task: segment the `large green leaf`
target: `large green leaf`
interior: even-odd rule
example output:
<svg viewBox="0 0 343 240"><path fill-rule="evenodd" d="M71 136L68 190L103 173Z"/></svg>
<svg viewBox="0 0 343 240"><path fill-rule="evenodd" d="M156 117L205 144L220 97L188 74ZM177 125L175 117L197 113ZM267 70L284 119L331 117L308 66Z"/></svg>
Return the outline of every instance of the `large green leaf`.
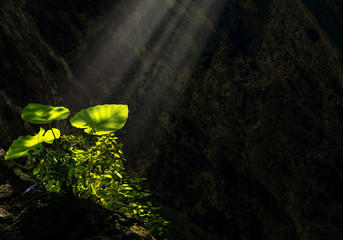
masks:
<svg viewBox="0 0 343 240"><path fill-rule="evenodd" d="M107 105L99 105L85 109L81 110L80 112L76 113L74 117L72 117L70 121L73 126L79 128L83 128L86 133L96 135L102 135L110 133L122 128L125 124L128 117L128 105L105 104Z"/></svg>
<svg viewBox="0 0 343 240"><path fill-rule="evenodd" d="M36 103L30 103L23 109L21 117L25 121L36 124L44 124L52 122L54 120L62 120L68 117L70 113L70 112L67 108L63 107L55 107L48 105L44 105Z"/></svg>
<svg viewBox="0 0 343 240"><path fill-rule="evenodd" d="M54 134L56 138L60 138L60 132L58 129L54 128L52 133L52 130L48 130L47 132L42 128L41 127L39 133L33 136L29 135L25 136L21 136L16 140L13 141L6 154L5 159L6 160L16 158L27 155L29 150L34 150L38 148L39 148L40 144L44 142L51 144L54 140L55 139L53 135L54 132Z"/></svg>

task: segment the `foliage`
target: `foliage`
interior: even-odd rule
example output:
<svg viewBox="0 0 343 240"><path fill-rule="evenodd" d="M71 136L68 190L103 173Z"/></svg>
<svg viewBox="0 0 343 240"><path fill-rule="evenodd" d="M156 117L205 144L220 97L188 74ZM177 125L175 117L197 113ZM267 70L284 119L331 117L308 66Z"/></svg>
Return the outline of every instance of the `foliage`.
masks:
<svg viewBox="0 0 343 240"><path fill-rule="evenodd" d="M28 159L26 168L32 169L33 173L41 182L47 190L62 193L71 192L78 197L91 199L108 209L115 210L121 213L135 217L141 221L152 234L162 234L165 229L167 222L156 212L159 208L153 206L150 201L143 205L143 199L149 195L148 191L141 188L140 183L143 179L132 179L124 171L123 161L126 161L121 148L122 144L118 143L114 132L124 126L128 115L128 107L124 105L100 105L82 110L69 120L74 127L83 128L86 133L91 134L87 136L61 135L59 130L51 127L52 120L61 120L67 118L70 112L67 108L30 103L23 109L22 118L32 123L48 124L51 129L46 132L42 127L39 133L33 136L20 137L12 143L5 157L6 160L24 156ZM56 144L55 148L52 143Z"/></svg>
<svg viewBox="0 0 343 240"><path fill-rule="evenodd" d="M65 119L69 116L70 112L67 108L61 107L55 107L48 105L44 105L36 103L30 103L23 109L21 117L25 121L36 124L44 124L52 122L54 120L61 120Z"/></svg>
<svg viewBox="0 0 343 240"><path fill-rule="evenodd" d="M81 110L80 112L76 113L74 117L72 117L70 121L73 126L79 128L84 128L84 131L89 134L100 135L107 134L122 128L124 126L128 116L128 109L127 105L113 105L115 104L110 105L106 104L107 105L100 105Z"/></svg>
<svg viewBox="0 0 343 240"><path fill-rule="evenodd" d="M53 128L45 133L45 130L41 127L39 133L33 136L29 135L25 136L21 136L16 140L14 140L10 147L10 148L5 157L6 160L28 155L28 151L35 152L40 152L42 147L43 142L51 144L54 140L55 138L59 138L60 136L60 132L57 128Z"/></svg>

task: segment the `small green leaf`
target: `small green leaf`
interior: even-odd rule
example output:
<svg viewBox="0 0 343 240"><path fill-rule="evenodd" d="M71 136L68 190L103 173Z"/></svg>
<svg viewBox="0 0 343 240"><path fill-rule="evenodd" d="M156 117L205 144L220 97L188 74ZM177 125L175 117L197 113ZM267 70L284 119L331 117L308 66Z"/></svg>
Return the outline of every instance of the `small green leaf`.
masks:
<svg viewBox="0 0 343 240"><path fill-rule="evenodd" d="M52 122L54 120L62 120L68 117L70 113L70 112L67 108L63 107L55 107L48 105L44 105L36 103L30 103L22 110L22 114L21 116L23 120L31 123L38 124L44 124Z"/></svg>
<svg viewBox="0 0 343 240"><path fill-rule="evenodd" d="M33 175L37 175L40 171L41 169L39 165L37 167L33 169Z"/></svg>
<svg viewBox="0 0 343 240"><path fill-rule="evenodd" d="M49 179L49 175L47 173L42 180L43 182Z"/></svg>
<svg viewBox="0 0 343 240"><path fill-rule="evenodd" d="M120 178L122 179L124 177L119 173L117 171L116 175Z"/></svg>
<svg viewBox="0 0 343 240"><path fill-rule="evenodd" d="M123 190L134 190L130 187L123 187Z"/></svg>
<svg viewBox="0 0 343 240"><path fill-rule="evenodd" d="M92 195L96 195L96 187L91 183L90 185L91 189L91 193Z"/></svg>
<svg viewBox="0 0 343 240"><path fill-rule="evenodd" d="M83 128L86 133L96 135L101 135L108 134L122 128L125 124L128 117L128 105L104 104L106 105L99 105L85 109L81 110L80 112L76 113L74 117L72 117L70 121L73 126L77 128Z"/></svg>

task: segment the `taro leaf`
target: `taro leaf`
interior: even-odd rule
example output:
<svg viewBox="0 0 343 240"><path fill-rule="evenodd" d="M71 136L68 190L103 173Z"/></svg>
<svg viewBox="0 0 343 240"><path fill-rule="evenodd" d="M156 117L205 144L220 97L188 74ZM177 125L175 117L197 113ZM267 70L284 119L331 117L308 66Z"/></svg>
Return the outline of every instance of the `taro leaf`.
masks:
<svg viewBox="0 0 343 240"><path fill-rule="evenodd" d="M44 124L52 122L54 120L62 120L68 117L70 113L70 112L67 108L63 107L55 107L48 105L44 105L36 103L30 103L23 109L21 117L25 121L36 124Z"/></svg>
<svg viewBox="0 0 343 240"><path fill-rule="evenodd" d="M52 130L48 130L45 134L45 130L41 127L39 133L33 136L29 135L25 136L21 136L16 140L13 141L6 154L5 159L6 160L16 158L27 155L29 150L37 150L42 142L50 143L51 144L54 140L55 139L53 135ZM58 138L60 137L60 132L57 128L53 128L54 133L57 139Z"/></svg>
<svg viewBox="0 0 343 240"><path fill-rule="evenodd" d="M85 133L96 135L102 135L110 133L122 128L125 124L128 117L128 105L107 104L105 105L99 105L85 109L81 110L80 112L76 113L74 117L72 117L70 121L73 126L77 128L84 128Z"/></svg>

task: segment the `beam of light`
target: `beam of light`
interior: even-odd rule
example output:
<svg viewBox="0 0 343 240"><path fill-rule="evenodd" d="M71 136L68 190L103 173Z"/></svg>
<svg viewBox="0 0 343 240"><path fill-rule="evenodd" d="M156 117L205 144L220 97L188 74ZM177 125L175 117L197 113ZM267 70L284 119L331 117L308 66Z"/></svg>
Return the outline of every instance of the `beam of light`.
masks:
<svg viewBox="0 0 343 240"><path fill-rule="evenodd" d="M104 40L101 46L97 46L99 44L94 44L101 49L91 49L91 58L93 58L87 66L89 69L96 70L96 74L92 79L97 79L105 69L112 68L114 73L115 73L116 79L122 79L130 67L137 58L139 53L132 54L132 52L122 53L127 49L122 49L121 46L126 46L132 49L140 49L147 44L152 33L156 28L165 14L169 9L163 6L163 1L153 0L141 0L138 5L132 6L121 6L118 4L117 9L114 9L112 14L117 15L119 11L123 11L127 18L121 20L119 25L113 26L116 31L112 33L110 38ZM143 27L140 21L143 19L148 19L147 25L149 28ZM79 77L81 80L87 77L86 72ZM124 59L119 57L123 55L127 56ZM111 66L113 63L117 63L116 66ZM134 44L139 42L140 46ZM122 10L127 7L129 9Z"/></svg>
<svg viewBox="0 0 343 240"><path fill-rule="evenodd" d="M135 80L126 83L132 85L125 88L130 92L126 95L132 94L136 91L139 81L143 77L148 78L154 72L154 68L157 64L154 59L162 56L167 59L168 69L172 72L176 73L181 66L187 66L189 72L193 69L196 59L200 57L202 49L205 45L208 37L211 32L215 32L213 24L217 20L208 18L209 13L217 12L218 17L221 13L222 7L225 1L221 0L214 1L210 0L201 0L197 1L187 0L182 1L170 0L142 0L136 5L128 3L119 3L113 11L112 15L117 15L119 10L124 11L125 19L120 19L120 23L114 26L114 32L110 35L108 39L98 39L103 45L95 44L96 49L92 50L90 56L92 60L88 61L87 65L90 71L85 71L78 76L81 81L88 78L88 81L97 81L101 82L101 77L104 71L112 70L114 75L113 79L107 85L104 91L116 88L116 86L126 80L127 73L132 71L133 66L136 73ZM135 63L144 56L144 62L135 67ZM161 91L167 86L159 86ZM89 76L90 72L94 76ZM171 79L175 76L170 76Z"/></svg>
<svg viewBox="0 0 343 240"><path fill-rule="evenodd" d="M184 68L191 73L197 61L197 59L201 57L202 49L206 44L208 38L211 33L215 32L214 25L216 21L216 17L220 16L225 0L200 0L196 1L190 0L140 0L136 5L128 3L119 3L113 11L112 15L117 15L118 11L126 11L124 19L120 19L120 23L114 26L114 31L110 34L108 39L99 39L100 43L106 42L100 46L99 43L95 44L96 48L91 51L90 57L92 60L88 61L88 66L91 71L84 71L78 78L87 81L93 81L102 82L101 78L103 73L110 70L113 71L113 77L103 90L108 92L99 98L99 101L104 101L106 95L110 95L110 89L114 89L120 84L126 84L126 95L129 96L135 94L138 87L142 84L156 84L146 79L152 79L157 64L165 64L167 70L170 75L170 80L165 82L155 82L160 86L153 86L159 88L159 92L163 92L169 83L176 81L186 86L186 82L182 83L177 78L177 74L180 68ZM127 81L127 74L135 75L133 80ZM154 60L158 58L164 58L164 63L158 63ZM84 83L96 86L102 85L92 82ZM87 76L90 72L94 76ZM214 13L218 15L209 17ZM142 83L143 80L148 82Z"/></svg>
<svg viewBox="0 0 343 240"><path fill-rule="evenodd" d="M175 98L179 97L188 85L188 80L184 74L190 77L198 61L202 56L203 50L211 33L216 33L214 25L223 8L224 1L216 2L220 4L213 4L214 1L204 0L193 1L189 0L178 3L175 1L169 1L168 7L169 11L158 26L153 33L148 43L150 50L145 56L144 61L148 66L141 64L134 70L138 73L134 76L138 79L132 82L131 88L127 88L130 95L134 95L142 85L152 85L148 89L157 89L159 97L163 97L168 87L176 88L178 94L175 94ZM151 79L156 79L155 74L156 64L162 64L156 62L155 59L160 59L165 58L165 62L168 73L167 79L161 80L156 80L151 83ZM143 109L155 108L160 103L157 98L152 101L147 101L140 104ZM207 16L214 12L218 14L215 19L209 19Z"/></svg>

